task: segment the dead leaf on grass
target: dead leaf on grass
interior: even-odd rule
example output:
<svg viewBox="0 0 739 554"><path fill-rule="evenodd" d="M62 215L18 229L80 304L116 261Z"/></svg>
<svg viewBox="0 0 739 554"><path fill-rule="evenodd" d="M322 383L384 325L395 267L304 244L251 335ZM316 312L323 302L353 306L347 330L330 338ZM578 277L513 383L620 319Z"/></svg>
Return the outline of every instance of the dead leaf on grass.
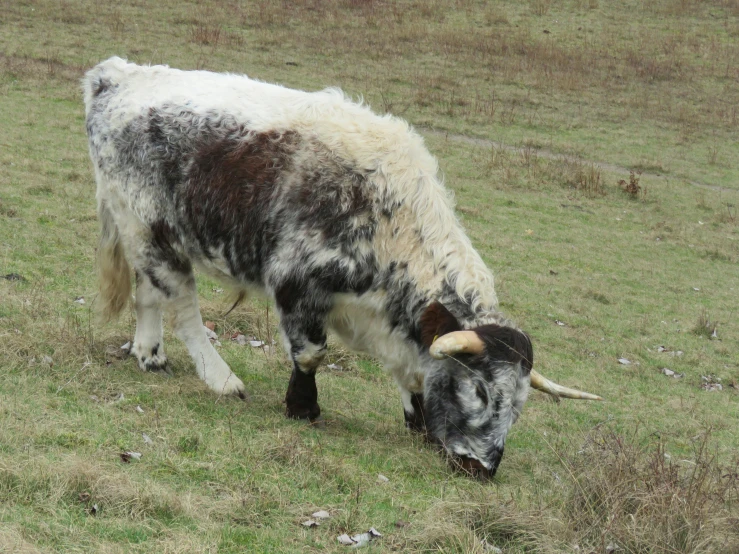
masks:
<svg viewBox="0 0 739 554"><path fill-rule="evenodd" d="M312 514L312 518L313 517L320 520L321 519L325 519L330 518L330 514L326 511L325 510L321 510Z"/></svg>
<svg viewBox="0 0 739 554"><path fill-rule="evenodd" d="M684 377L684 373L677 373L672 370L668 368L662 368L661 372L665 375L669 377L672 377L676 379L680 379L680 378Z"/></svg>
<svg viewBox="0 0 739 554"><path fill-rule="evenodd" d="M618 361L621 365L630 365L632 362L629 360L625 358L619 358Z"/></svg>
<svg viewBox="0 0 739 554"><path fill-rule="evenodd" d="M319 523L316 521L312 520L308 520L301 523L301 525L302 525L309 528L319 527Z"/></svg>
<svg viewBox="0 0 739 554"><path fill-rule="evenodd" d="M204 325L203 328L207 338L212 341L217 341L218 339L218 335L211 329Z"/></svg>
<svg viewBox="0 0 739 554"><path fill-rule="evenodd" d="M121 460L125 463L130 463L132 459L137 460L137 461L141 459L142 455L141 453L130 451L126 451L128 452L123 452L119 454Z"/></svg>
<svg viewBox="0 0 739 554"><path fill-rule="evenodd" d="M484 538L483 538L481 542L481 545L484 551L485 552L489 552L495 554L502 554L503 552L500 548L491 544Z"/></svg>
<svg viewBox="0 0 739 554"><path fill-rule="evenodd" d="M350 537L346 534L341 535L337 538L340 544L351 546L355 548L366 546L370 541L383 536L373 526L368 532L354 535Z"/></svg>
<svg viewBox="0 0 739 554"><path fill-rule="evenodd" d="M701 388L709 392L717 392L723 390L723 386L721 383L722 379L716 376L711 374L712 375L702 375L701 377L702 383Z"/></svg>

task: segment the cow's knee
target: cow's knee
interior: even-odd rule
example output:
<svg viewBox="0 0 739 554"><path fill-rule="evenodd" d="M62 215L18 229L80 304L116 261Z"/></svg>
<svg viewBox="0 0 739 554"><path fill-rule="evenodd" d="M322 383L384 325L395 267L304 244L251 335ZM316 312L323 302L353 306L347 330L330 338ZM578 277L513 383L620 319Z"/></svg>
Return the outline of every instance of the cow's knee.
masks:
<svg viewBox="0 0 739 554"><path fill-rule="evenodd" d="M304 343L299 349L293 348L293 359L301 371L305 373L314 373L327 354L327 346L325 340L321 344L316 344L309 342Z"/></svg>

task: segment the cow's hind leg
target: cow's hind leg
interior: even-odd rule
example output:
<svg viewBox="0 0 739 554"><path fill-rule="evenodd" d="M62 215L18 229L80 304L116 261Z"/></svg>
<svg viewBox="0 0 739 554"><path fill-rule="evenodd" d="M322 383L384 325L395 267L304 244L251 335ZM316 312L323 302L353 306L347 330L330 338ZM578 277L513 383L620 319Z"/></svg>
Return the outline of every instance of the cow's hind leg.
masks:
<svg viewBox="0 0 739 554"><path fill-rule="evenodd" d="M246 398L245 387L243 383L230 369L217 352L206 336L200 312L195 281L191 273L189 279L181 286L169 301L169 306L172 310L175 334L184 342L195 363L197 372L201 379L214 391L220 395L236 395L242 398Z"/></svg>
<svg viewBox="0 0 739 554"><path fill-rule="evenodd" d="M200 312L194 275L191 264L180 244L176 230L163 221L157 221L147 231L136 227L136 232L127 232L125 236L130 237L129 248L135 269L139 277L136 307L138 316L136 339L136 353L141 365L143 357L157 356L161 347L161 308L171 312L176 336L184 342L195 364L198 375L216 393L224 395L237 395L245 399L245 388L243 382L234 375L206 337ZM147 236L147 240L141 241L141 235Z"/></svg>
<svg viewBox="0 0 739 554"><path fill-rule="evenodd" d="M136 331L133 345L130 353L137 358L138 364L142 370L155 372L166 371L167 360L163 345L162 308L162 303L166 298L161 290L157 289L152 283L149 277L144 273L136 271L136 293L135 298L136 320Z"/></svg>

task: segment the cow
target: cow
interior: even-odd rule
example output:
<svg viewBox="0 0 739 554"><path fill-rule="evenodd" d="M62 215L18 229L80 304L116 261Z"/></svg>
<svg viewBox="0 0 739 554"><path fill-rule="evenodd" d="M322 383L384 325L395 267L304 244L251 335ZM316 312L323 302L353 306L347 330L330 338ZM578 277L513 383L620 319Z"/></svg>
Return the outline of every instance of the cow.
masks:
<svg viewBox="0 0 739 554"><path fill-rule="evenodd" d="M437 162L406 122L390 115L379 116L334 88L310 93L254 80L242 75L176 70L163 65L139 66L114 56L88 71L83 80L87 135L97 186L97 203L101 229L98 257L102 314L109 319L120 313L131 299L131 265L135 279L136 330L131 352L144 372L166 369L162 324L163 309L171 312L175 335L185 343L200 378L219 395L245 396L245 387L205 337L198 301L193 265L241 291L259 289L272 298L280 317L280 335L293 366L285 400L287 417L314 420L320 415L315 374L326 353L329 329L351 349L376 357L392 375L399 389L406 425L441 445L458 467L490 478L497 471L507 434L522 410L530 385L561 397L599 398L553 384L534 371L531 338L500 313L492 275L455 216L452 199L439 174Z"/></svg>

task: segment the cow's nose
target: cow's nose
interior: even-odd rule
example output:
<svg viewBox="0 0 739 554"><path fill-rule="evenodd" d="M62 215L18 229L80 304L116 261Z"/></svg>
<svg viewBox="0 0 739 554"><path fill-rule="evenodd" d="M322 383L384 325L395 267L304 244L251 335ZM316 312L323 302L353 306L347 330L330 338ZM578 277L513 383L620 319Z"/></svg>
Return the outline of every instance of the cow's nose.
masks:
<svg viewBox="0 0 739 554"><path fill-rule="evenodd" d="M453 459L453 463L458 469L471 476L483 480L491 479L495 472L494 468L492 471L487 468L477 459L465 456L455 456Z"/></svg>
<svg viewBox="0 0 739 554"><path fill-rule="evenodd" d="M489 461L492 467L488 468L478 459L462 455L457 455L452 458L453 463L456 468L476 478L483 480L492 479L496 472L502 457L502 450L494 452Z"/></svg>

